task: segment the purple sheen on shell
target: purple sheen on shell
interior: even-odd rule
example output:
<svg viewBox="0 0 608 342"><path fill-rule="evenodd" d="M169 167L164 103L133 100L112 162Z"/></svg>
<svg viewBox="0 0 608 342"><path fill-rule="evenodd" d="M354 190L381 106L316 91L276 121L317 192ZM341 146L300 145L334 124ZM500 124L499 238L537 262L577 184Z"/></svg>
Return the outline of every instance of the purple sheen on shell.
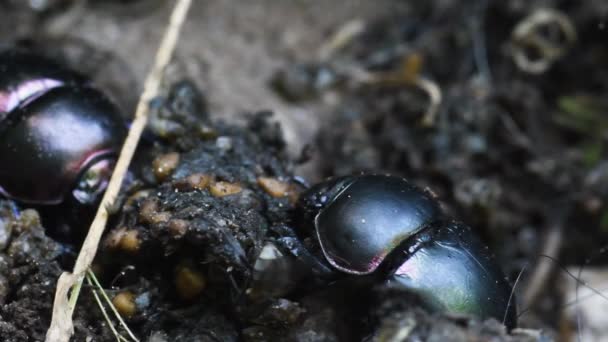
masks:
<svg viewBox="0 0 608 342"><path fill-rule="evenodd" d="M4 112L5 113L9 112L20 106L25 106L32 101L38 96L49 90L63 85L63 82L55 79L35 79L33 80L25 81L14 87L10 87L9 89L0 89L0 113Z"/></svg>
<svg viewBox="0 0 608 342"><path fill-rule="evenodd" d="M316 216L315 225L319 242L327 261L334 267L343 272L354 274L368 274L374 272L385 259L390 254L403 242L443 215L436 202L428 194L401 178L379 175L368 175L358 177L332 198L326 206Z"/></svg>
<svg viewBox="0 0 608 342"><path fill-rule="evenodd" d="M60 87L48 89L26 105L21 105L9 113L2 121L0 127L0 162L3 166L0 170L0 185L5 196L27 203L38 204L59 204L78 184L79 178L94 159L98 160L102 154L106 158L114 158L121 146L126 132L122 119L114 105L96 90L86 87Z"/></svg>

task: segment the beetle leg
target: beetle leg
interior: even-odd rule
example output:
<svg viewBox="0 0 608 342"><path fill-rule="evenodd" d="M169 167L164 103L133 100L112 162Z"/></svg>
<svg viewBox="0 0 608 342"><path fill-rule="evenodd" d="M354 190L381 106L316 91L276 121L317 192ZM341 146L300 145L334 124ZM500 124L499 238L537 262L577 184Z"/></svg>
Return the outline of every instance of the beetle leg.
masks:
<svg viewBox="0 0 608 342"><path fill-rule="evenodd" d="M297 236L294 230L290 227L283 225L272 227L272 230L277 233L280 237L276 239L277 245L283 250L288 252L310 268L312 273L319 278L333 278L335 275L331 268L324 263L306 248Z"/></svg>

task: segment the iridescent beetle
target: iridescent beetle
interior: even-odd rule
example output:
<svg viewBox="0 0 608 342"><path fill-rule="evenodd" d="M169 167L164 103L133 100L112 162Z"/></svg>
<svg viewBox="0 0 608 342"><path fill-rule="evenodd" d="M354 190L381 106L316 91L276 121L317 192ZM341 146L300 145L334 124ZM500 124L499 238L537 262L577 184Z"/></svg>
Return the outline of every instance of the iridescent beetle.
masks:
<svg viewBox="0 0 608 342"><path fill-rule="evenodd" d="M18 51L0 52L0 166L0 194L24 203L49 205L62 203L71 195L78 203L87 204L94 203L105 189L116 158L126 132L124 122L117 109L102 93L95 89L80 75L36 54Z"/></svg>
<svg viewBox="0 0 608 342"><path fill-rule="evenodd" d="M432 196L399 177L379 175L364 175L333 178L313 186L303 193L298 204L300 214L298 235L288 227L274 228L282 236L277 239L280 246L305 264L310 266L318 276L333 279L339 274L356 276L375 275L389 286L396 286L416 295L429 308L442 311L475 315L482 318L494 318L502 322L510 329L516 327L516 309L511 287L494 258L469 227L446 216ZM314 241L314 248L307 247L301 241L306 238ZM262 260L265 264L257 261L256 266L269 266L268 260ZM291 268L277 262L286 274Z"/></svg>

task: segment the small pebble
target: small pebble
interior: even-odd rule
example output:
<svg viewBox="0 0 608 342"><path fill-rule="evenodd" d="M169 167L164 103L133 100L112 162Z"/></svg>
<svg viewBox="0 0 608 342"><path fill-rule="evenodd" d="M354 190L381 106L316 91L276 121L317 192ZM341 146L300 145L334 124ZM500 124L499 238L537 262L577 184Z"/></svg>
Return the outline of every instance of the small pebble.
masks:
<svg viewBox="0 0 608 342"><path fill-rule="evenodd" d="M153 171L155 176L157 180L161 182L165 180L169 175L171 175L179 163L180 157L179 153L175 152L164 154L157 157L152 163Z"/></svg>
<svg viewBox="0 0 608 342"><path fill-rule="evenodd" d="M126 318L130 318L136 313L136 309L135 296L134 294L128 291L118 293L112 300L112 303L119 313L122 316Z"/></svg>
<svg viewBox="0 0 608 342"><path fill-rule="evenodd" d="M144 223L157 224L164 223L168 222L171 218L171 214L169 212L159 211L158 204L157 200L153 199L147 199L142 205L140 209L139 216L140 221Z"/></svg>
<svg viewBox="0 0 608 342"><path fill-rule="evenodd" d="M20 217L15 221L16 225L14 227L15 232L19 234L20 233L27 231L34 227L41 227L41 222L39 214L36 210L32 209L27 209L22 211Z"/></svg>
<svg viewBox="0 0 608 342"><path fill-rule="evenodd" d="M258 177L257 180L258 185L266 192L272 196L276 198L284 197L288 195L291 189L290 183L283 182L275 178L267 177Z"/></svg>
<svg viewBox="0 0 608 342"><path fill-rule="evenodd" d="M139 234L137 230L128 230L124 232L124 233L120 241L120 248L124 251L130 253L135 253L140 249L141 241L138 236Z"/></svg>
<svg viewBox="0 0 608 342"><path fill-rule="evenodd" d="M240 185L236 183L232 183L221 181L212 184L209 188L210 193L216 197L222 197L239 193L243 190Z"/></svg>
<svg viewBox="0 0 608 342"><path fill-rule="evenodd" d="M186 265L181 265L176 268L175 283L176 289L178 294L181 298L186 300L190 300L198 296L204 289L206 285L206 281L202 273L190 266Z"/></svg>
<svg viewBox="0 0 608 342"><path fill-rule="evenodd" d="M228 151L232 149L232 139L228 137L223 136L216 138L216 146L220 149L224 151Z"/></svg>
<svg viewBox="0 0 608 342"><path fill-rule="evenodd" d="M184 236L187 232L189 227L189 222L185 220L181 219L171 219L168 224L168 228L171 235L175 238L180 238Z"/></svg>
<svg viewBox="0 0 608 342"><path fill-rule="evenodd" d="M188 176L179 180L174 182L174 187L182 191L195 190L205 190L212 181L213 180L213 176L205 174L200 173L196 173Z"/></svg>

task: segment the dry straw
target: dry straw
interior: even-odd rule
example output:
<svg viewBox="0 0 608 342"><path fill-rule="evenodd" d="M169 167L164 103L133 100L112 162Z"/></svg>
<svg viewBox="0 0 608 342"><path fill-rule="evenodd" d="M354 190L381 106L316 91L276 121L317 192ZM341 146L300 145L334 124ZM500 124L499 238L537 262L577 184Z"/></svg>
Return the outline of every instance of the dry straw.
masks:
<svg viewBox="0 0 608 342"><path fill-rule="evenodd" d="M73 333L72 313L81 286L86 273L94 258L109 215L107 209L113 206L141 135L147 123L148 103L159 91L164 70L170 61L178 39L180 31L191 4L191 0L177 0L156 56L154 65L147 77L144 88L138 103L134 119L122 149L110 182L77 259L72 273L64 272L58 280L55 296L51 323L46 336L46 342L68 342ZM67 299L71 288L71 298Z"/></svg>

